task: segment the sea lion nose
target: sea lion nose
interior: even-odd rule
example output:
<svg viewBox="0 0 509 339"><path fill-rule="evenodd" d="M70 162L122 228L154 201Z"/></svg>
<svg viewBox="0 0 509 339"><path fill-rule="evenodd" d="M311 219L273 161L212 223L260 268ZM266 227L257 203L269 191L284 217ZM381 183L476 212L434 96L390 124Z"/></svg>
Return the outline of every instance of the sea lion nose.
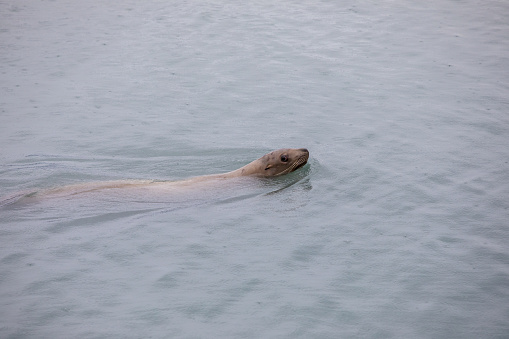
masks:
<svg viewBox="0 0 509 339"><path fill-rule="evenodd" d="M300 150L300 151L305 153L309 153L309 152L306 148L302 148L298 150Z"/></svg>

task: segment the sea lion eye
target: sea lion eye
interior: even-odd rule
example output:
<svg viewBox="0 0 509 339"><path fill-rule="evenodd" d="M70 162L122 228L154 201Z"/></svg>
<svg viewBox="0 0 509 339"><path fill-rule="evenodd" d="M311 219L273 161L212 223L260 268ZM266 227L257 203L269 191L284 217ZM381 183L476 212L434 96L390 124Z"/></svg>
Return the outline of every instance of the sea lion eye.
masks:
<svg viewBox="0 0 509 339"><path fill-rule="evenodd" d="M282 162L287 162L289 160L287 155L286 154L282 154L280 158Z"/></svg>

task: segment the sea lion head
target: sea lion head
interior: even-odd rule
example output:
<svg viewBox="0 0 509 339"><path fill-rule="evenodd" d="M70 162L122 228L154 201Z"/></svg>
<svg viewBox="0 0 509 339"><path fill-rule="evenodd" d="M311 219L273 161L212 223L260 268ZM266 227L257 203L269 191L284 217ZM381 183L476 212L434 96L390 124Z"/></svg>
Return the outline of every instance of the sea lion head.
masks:
<svg viewBox="0 0 509 339"><path fill-rule="evenodd" d="M279 149L265 155L257 160L259 167L257 175L267 177L278 176L292 172L306 164L309 157L309 151L303 147L299 149Z"/></svg>

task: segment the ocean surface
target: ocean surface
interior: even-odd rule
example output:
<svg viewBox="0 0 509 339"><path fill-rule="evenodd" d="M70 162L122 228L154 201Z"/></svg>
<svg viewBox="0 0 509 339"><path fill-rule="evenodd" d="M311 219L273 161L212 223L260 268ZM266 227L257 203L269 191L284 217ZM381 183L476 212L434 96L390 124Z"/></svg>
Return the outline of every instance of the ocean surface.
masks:
<svg viewBox="0 0 509 339"><path fill-rule="evenodd" d="M0 304L0 338L491 338L509 338L509 2L493 0L369 1L140 1L0 0L0 198ZM236 179L214 188L193 187L168 195L95 193L84 198L78 195L9 203L6 197L68 185L111 180L174 180L234 170L277 148L309 148L311 158L306 166L280 179Z"/></svg>

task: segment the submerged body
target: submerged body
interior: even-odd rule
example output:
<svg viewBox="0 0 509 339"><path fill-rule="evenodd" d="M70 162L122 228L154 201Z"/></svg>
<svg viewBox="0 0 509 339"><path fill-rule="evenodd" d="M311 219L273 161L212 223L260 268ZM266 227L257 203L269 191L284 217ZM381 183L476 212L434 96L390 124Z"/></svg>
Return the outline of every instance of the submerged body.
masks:
<svg viewBox="0 0 509 339"><path fill-rule="evenodd" d="M244 177L274 177L283 175L292 172L306 164L309 157L309 153L307 149L280 149L269 153L236 170L230 172L196 177L180 181L131 180L123 180L85 183L65 186L47 190L27 192L19 193L3 199L0 201L0 205L9 205L23 198L32 199L66 197L91 193L97 194L103 192L117 192L129 191L129 194L137 194L132 192L133 188L136 192L145 196L158 193L163 194L180 189L188 190L193 187L200 189L208 182L212 184L225 179Z"/></svg>

